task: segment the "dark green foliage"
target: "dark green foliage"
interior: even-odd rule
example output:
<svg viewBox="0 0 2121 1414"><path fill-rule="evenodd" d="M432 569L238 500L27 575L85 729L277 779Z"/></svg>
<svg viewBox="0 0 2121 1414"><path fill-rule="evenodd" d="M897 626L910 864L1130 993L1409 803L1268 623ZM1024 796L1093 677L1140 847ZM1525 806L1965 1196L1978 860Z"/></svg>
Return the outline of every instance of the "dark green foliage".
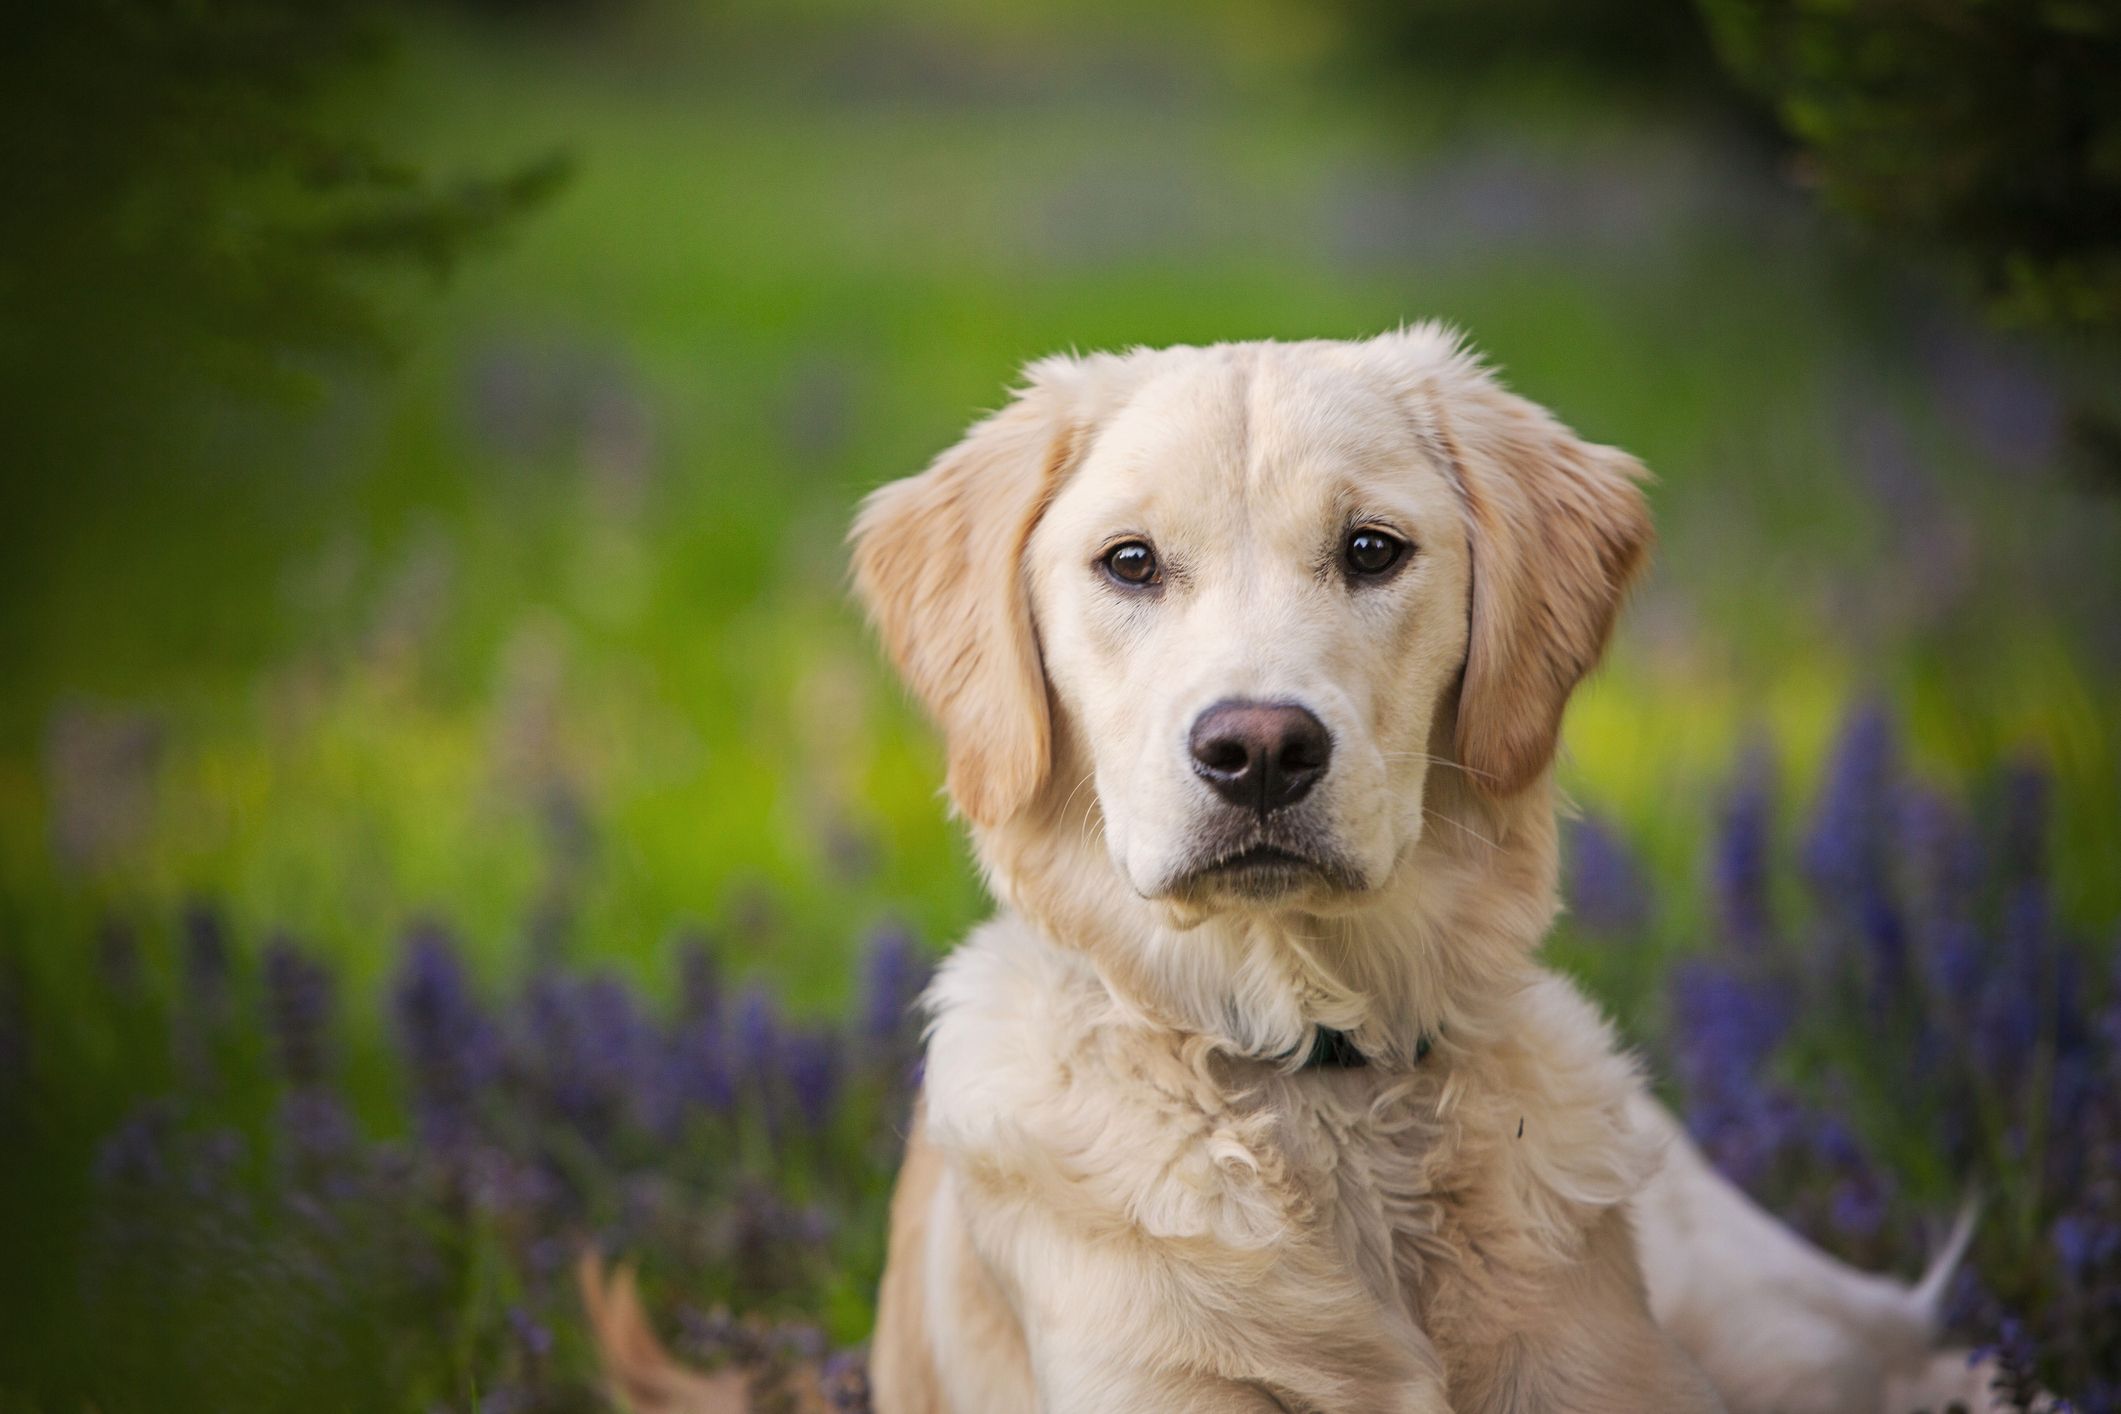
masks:
<svg viewBox="0 0 2121 1414"><path fill-rule="evenodd" d="M1338 0L1356 44L1367 61L1460 78L1507 69L1541 68L1577 72L1608 88L1634 93L1722 99L1729 88L1717 70L1699 19L1688 0L1437 0L1433 3L1410 3L1406 0Z"/></svg>
<svg viewBox="0 0 2121 1414"><path fill-rule="evenodd" d="M1963 260L2000 314L2015 321L2108 329L2121 326L2121 4L2108 0L1701 0L1719 53L1740 80L1768 100L1805 154L1804 168L1828 200L1886 235Z"/></svg>
<svg viewBox="0 0 2121 1414"><path fill-rule="evenodd" d="M51 0L12 18L0 61L0 164L10 191L0 207L0 363L17 463L69 469L143 439L163 443L174 412L202 390L299 386L301 360L377 350L383 341L369 282L379 270L408 265L444 273L470 245L552 190L564 169L551 157L499 176L446 184L337 129L322 113L338 84L374 61L386 46L385 12L372 0L246 0L202 5L173 0Z"/></svg>

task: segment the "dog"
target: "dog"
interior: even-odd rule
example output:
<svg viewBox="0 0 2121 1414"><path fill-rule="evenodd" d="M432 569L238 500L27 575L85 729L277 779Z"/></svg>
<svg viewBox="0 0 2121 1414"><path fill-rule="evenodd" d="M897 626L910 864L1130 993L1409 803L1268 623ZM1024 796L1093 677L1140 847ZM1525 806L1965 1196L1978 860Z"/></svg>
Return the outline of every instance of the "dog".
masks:
<svg viewBox="0 0 2121 1414"><path fill-rule="evenodd" d="M852 531L854 584L888 656L943 735L948 787L1001 911L945 959L931 988L924 1080L895 1194L870 1375L880 1414L1001 1414L1005 1411L1360 1411L1364 1414L1693 1411L1834 1414L1990 1403L1979 1371L1935 1346L1943 1287L1967 1240L1965 1220L1917 1285L1855 1271L1806 1245L1717 1176L1661 1107L1595 1007L1535 957L1559 906L1554 760L1566 701L1595 664L1653 543L1639 462L1581 438L1502 383L1449 329L1425 324L1354 342L1248 343L1049 358L1029 365L1013 398L923 472L874 492ZM632 1307L603 1341L616 1380L653 1408L663 1357ZM593 1270L584 1287L607 1313L614 1297Z"/></svg>

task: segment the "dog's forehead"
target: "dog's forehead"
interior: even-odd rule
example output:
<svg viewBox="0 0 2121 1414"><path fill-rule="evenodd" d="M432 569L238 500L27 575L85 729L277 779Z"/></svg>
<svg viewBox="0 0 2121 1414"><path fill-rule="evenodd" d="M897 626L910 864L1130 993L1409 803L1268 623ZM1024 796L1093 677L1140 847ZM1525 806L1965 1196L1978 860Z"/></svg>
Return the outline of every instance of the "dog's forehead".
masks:
<svg viewBox="0 0 2121 1414"><path fill-rule="evenodd" d="M1425 460L1415 425L1381 382L1370 375L1339 346L1262 344L1159 351L1148 358L1139 387L1101 431L1083 468L1085 479L1104 491L1126 490L1145 499L1170 500L1244 493L1312 497L1340 494L1351 483L1391 475Z"/></svg>

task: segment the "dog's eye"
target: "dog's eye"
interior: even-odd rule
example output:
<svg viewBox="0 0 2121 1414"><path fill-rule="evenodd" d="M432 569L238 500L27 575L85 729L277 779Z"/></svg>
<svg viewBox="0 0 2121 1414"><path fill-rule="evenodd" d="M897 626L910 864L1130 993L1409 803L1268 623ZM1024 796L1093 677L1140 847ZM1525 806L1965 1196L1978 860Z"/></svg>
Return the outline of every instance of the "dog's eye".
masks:
<svg viewBox="0 0 2121 1414"><path fill-rule="evenodd" d="M1161 577L1154 549L1144 541L1130 540L1115 546L1104 555L1102 563L1108 575L1119 584L1129 587L1146 587L1157 583Z"/></svg>
<svg viewBox="0 0 2121 1414"><path fill-rule="evenodd" d="M1343 560L1349 574L1360 577L1377 577L1386 574L1399 564L1408 550L1407 542L1373 527L1355 530L1348 536L1343 549Z"/></svg>

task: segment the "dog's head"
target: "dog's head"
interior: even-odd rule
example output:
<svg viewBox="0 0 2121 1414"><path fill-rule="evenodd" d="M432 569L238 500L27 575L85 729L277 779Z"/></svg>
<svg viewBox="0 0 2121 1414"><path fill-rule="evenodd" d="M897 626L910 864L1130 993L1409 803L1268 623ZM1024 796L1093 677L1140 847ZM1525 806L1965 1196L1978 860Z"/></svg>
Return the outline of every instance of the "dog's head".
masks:
<svg viewBox="0 0 2121 1414"><path fill-rule="evenodd" d="M1344 913L1416 869L1436 792L1498 806L1545 782L1568 695L1595 662L1651 537L1636 461L1580 440L1541 409L1507 391L1444 331L1425 326L1359 343L1251 344L1047 360L1030 366L1022 391L922 474L881 488L866 504L854 532L856 582L889 653L947 738L950 795L978 833L1069 829L1102 846L1123 887L1174 921L1266 910Z"/></svg>

